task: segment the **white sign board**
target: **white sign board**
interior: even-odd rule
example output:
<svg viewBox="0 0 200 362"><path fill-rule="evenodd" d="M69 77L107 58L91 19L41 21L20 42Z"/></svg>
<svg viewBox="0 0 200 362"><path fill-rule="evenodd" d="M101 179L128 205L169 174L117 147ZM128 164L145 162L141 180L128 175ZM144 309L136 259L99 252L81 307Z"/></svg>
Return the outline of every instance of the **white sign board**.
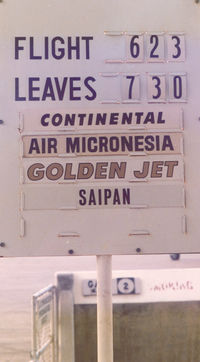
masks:
<svg viewBox="0 0 200 362"><path fill-rule="evenodd" d="M200 252L199 239L200 172L199 143L200 127L199 91L200 79L199 65L200 53L200 5L193 0L153 1L144 0L140 2L129 0L117 1L72 1L36 0L32 2L25 0L9 0L0 2L0 67L1 71L0 94L0 148L1 183L0 194L1 210L0 256L96 255L113 254L185 253Z"/></svg>

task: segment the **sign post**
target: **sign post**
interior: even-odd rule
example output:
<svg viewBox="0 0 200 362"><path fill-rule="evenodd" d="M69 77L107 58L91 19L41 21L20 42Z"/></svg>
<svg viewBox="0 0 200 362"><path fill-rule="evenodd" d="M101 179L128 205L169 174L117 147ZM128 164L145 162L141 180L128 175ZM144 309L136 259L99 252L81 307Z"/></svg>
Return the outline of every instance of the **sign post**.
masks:
<svg viewBox="0 0 200 362"><path fill-rule="evenodd" d="M112 256L102 255L97 256L97 340L98 358L98 362L113 362L113 323L112 300Z"/></svg>

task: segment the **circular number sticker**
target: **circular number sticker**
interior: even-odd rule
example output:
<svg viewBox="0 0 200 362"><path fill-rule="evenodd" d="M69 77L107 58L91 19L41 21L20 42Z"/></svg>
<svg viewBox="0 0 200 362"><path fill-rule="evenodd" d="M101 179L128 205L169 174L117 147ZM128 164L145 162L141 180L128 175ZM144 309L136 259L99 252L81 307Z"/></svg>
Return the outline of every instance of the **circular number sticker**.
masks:
<svg viewBox="0 0 200 362"><path fill-rule="evenodd" d="M135 290L135 287L134 278L119 278L118 281L118 293L121 294L133 294Z"/></svg>

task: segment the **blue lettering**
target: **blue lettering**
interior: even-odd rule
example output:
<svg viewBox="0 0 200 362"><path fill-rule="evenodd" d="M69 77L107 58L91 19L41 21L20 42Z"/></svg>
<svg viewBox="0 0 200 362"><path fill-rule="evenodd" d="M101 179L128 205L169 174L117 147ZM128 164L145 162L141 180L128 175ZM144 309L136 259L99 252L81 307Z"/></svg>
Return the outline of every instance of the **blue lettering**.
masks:
<svg viewBox="0 0 200 362"><path fill-rule="evenodd" d="M68 37L68 59L72 59L72 51L75 51L75 59L80 59L80 38L78 37L74 38L76 39L75 44L76 45L72 45L72 38L70 37Z"/></svg>
<svg viewBox="0 0 200 362"><path fill-rule="evenodd" d="M40 151L37 138L32 138L31 140L29 152L27 153L32 154L33 152L34 150L38 155L40 152Z"/></svg>
<svg viewBox="0 0 200 362"><path fill-rule="evenodd" d="M54 101L56 100L53 87L51 78L49 76L46 80L43 94L42 99L42 101L45 101L49 96L53 102Z"/></svg>
<svg viewBox="0 0 200 362"><path fill-rule="evenodd" d="M19 42L27 39L25 38L27 37L15 37L15 59L19 59L19 51L24 49L24 47L19 45Z"/></svg>
<svg viewBox="0 0 200 362"><path fill-rule="evenodd" d="M86 46L86 59L90 59L90 42L89 44L90 40L93 40L93 37L86 36L81 38L83 40L85 40Z"/></svg>
<svg viewBox="0 0 200 362"><path fill-rule="evenodd" d="M70 80L70 100L75 101L81 100L81 97L79 96L75 96L74 93L76 91L80 91L81 89L81 87L80 86L76 87L74 86L74 82L75 82L79 81L80 83L81 78L79 77L71 77Z"/></svg>
<svg viewBox="0 0 200 362"><path fill-rule="evenodd" d="M59 100L63 100L66 88L68 78L66 77L63 78L62 86L61 87L59 81L57 77L55 77L54 80L55 80L56 88Z"/></svg>
<svg viewBox="0 0 200 362"><path fill-rule="evenodd" d="M96 79L90 76L88 77L84 80L84 84L86 87L91 93L90 97L89 95L86 95L85 98L90 101L94 100L95 98L96 100L97 95L95 90L94 89L89 83L90 82L95 82L96 80Z"/></svg>
<svg viewBox="0 0 200 362"><path fill-rule="evenodd" d="M44 114L41 118L41 122L42 126L44 126L45 127L49 125L49 121L44 121L48 118L50 118L50 114Z"/></svg>
<svg viewBox="0 0 200 362"><path fill-rule="evenodd" d="M86 190L82 189L79 191L79 196L82 198L79 200L79 204L83 206L86 205L87 200L85 196L86 194Z"/></svg>
<svg viewBox="0 0 200 362"><path fill-rule="evenodd" d="M26 101L26 97L20 97L19 94L19 78L15 78L15 101Z"/></svg>
<svg viewBox="0 0 200 362"><path fill-rule="evenodd" d="M52 39L52 56L56 59L61 59L65 56L65 52L64 48L56 48L56 43L58 42L62 44L64 44L65 43L63 38L59 37L56 37ZM57 49L58 53L56 51Z"/></svg>
<svg viewBox="0 0 200 362"><path fill-rule="evenodd" d="M34 37L30 37L30 59L33 60L41 60L42 58L42 56L36 55L34 55Z"/></svg>
<svg viewBox="0 0 200 362"><path fill-rule="evenodd" d="M35 87L34 88L33 83L36 82L40 81L40 78L38 77L34 77L32 78L33 77L29 78L29 100L32 101L39 101L40 99L40 97L35 97L33 96L33 92L41 90L40 89L39 87Z"/></svg>

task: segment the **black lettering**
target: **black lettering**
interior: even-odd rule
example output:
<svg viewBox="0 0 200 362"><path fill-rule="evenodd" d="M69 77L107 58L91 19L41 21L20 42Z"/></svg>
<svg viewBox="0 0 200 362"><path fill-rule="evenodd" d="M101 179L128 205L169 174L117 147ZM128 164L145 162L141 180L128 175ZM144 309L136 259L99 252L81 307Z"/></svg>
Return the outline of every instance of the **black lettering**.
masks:
<svg viewBox="0 0 200 362"><path fill-rule="evenodd" d="M74 126L75 124L75 114L71 114L71 116L68 114L66 114L65 117L65 124L63 125L68 126L69 125Z"/></svg>
<svg viewBox="0 0 200 362"><path fill-rule="evenodd" d="M19 51L24 50L24 47L19 45L19 42L22 41L26 40L26 37L15 37L15 59L19 59Z"/></svg>
<svg viewBox="0 0 200 362"><path fill-rule="evenodd" d="M83 113L79 114L78 113L79 121L79 125L82 126L83 126L85 117L86 117L86 114L81 114Z"/></svg>
<svg viewBox="0 0 200 362"><path fill-rule="evenodd" d="M156 150L159 151L160 151L160 136L156 135L155 139L156 143Z"/></svg>
<svg viewBox="0 0 200 362"><path fill-rule="evenodd" d="M57 153L57 139L55 138L48 138L48 154L53 153Z"/></svg>
<svg viewBox="0 0 200 362"><path fill-rule="evenodd" d="M86 95L85 98L89 101L94 101L92 100L96 99L97 95L95 90L94 89L89 83L91 82L95 83L93 82L96 82L96 79L93 77L90 76L88 77L84 80L84 84L86 87L91 93L91 95Z"/></svg>
<svg viewBox="0 0 200 362"><path fill-rule="evenodd" d="M144 151L143 140L144 140L144 136L135 136L135 151Z"/></svg>
<svg viewBox="0 0 200 362"><path fill-rule="evenodd" d="M113 201L113 205L117 205L116 204L120 205L121 203L119 195L118 189L114 189Z"/></svg>
<svg viewBox="0 0 200 362"><path fill-rule="evenodd" d="M127 114L129 113L123 113L122 116L122 124L131 124L132 122L132 118L133 114L131 113Z"/></svg>
<svg viewBox="0 0 200 362"><path fill-rule="evenodd" d="M64 57L65 53L65 52L64 48L57 48L56 45L57 42L61 44L65 44L64 39L61 37L56 37L52 39L52 54L53 58L58 59L62 59Z"/></svg>
<svg viewBox="0 0 200 362"><path fill-rule="evenodd" d="M68 37L68 59L72 59L72 51L76 52L75 53L75 59L80 59L80 39L79 37L75 37L75 45L72 45L72 37Z"/></svg>
<svg viewBox="0 0 200 362"><path fill-rule="evenodd" d="M19 94L19 78L15 78L15 101L26 101L26 97L21 97Z"/></svg>
<svg viewBox="0 0 200 362"><path fill-rule="evenodd" d="M146 117L144 121L144 124L150 123L153 124L155 123L154 113L152 112L148 112Z"/></svg>
<svg viewBox="0 0 200 362"><path fill-rule="evenodd" d="M110 189L104 189L104 202L106 206L108 203L108 201L111 197L112 193Z"/></svg>
<svg viewBox="0 0 200 362"><path fill-rule="evenodd" d="M117 137L112 136L114 137L110 137L110 151L115 152L117 152L119 149L119 138Z"/></svg>
<svg viewBox="0 0 200 362"><path fill-rule="evenodd" d="M162 119L163 116L163 112L158 112L158 119L157 123L160 124L161 123L165 123L165 121L166 120Z"/></svg>
<svg viewBox="0 0 200 362"><path fill-rule="evenodd" d="M62 85L60 85L59 80L56 76L54 79L55 83L58 96L58 98L60 101L63 100L66 88L68 78L66 77L63 78Z"/></svg>
<svg viewBox="0 0 200 362"><path fill-rule="evenodd" d="M99 205L102 205L102 194L101 189L98 189L98 199Z"/></svg>
<svg viewBox="0 0 200 362"><path fill-rule="evenodd" d="M180 44L181 46L181 41L179 37L174 35L173 37L172 35L172 40L175 40L176 42L174 45L177 51L176 54L174 54L171 56L175 59L179 58L181 55L181 48Z"/></svg>
<svg viewBox="0 0 200 362"><path fill-rule="evenodd" d="M41 153L46 153L46 142L47 144L46 140L47 141L45 138L41 138Z"/></svg>
<svg viewBox="0 0 200 362"><path fill-rule="evenodd" d="M118 123L118 121L119 113L111 113L110 118L110 124L113 125L117 125Z"/></svg>
<svg viewBox="0 0 200 362"><path fill-rule="evenodd" d="M130 190L129 188L127 189L122 189L122 195L123 201L123 205L128 204L130 205L131 201L130 200Z"/></svg>
<svg viewBox="0 0 200 362"><path fill-rule="evenodd" d="M34 152L36 152L38 155L40 152L39 146L38 142L38 139L36 138L32 138L31 141L29 151L28 153L31 154Z"/></svg>
<svg viewBox="0 0 200 362"><path fill-rule="evenodd" d="M90 192L89 200L88 205L96 205L95 193L93 189L91 189Z"/></svg>
<svg viewBox="0 0 200 362"><path fill-rule="evenodd" d="M80 152L80 138L78 137L74 137L74 139L70 138L71 137L66 137L66 153L73 153Z"/></svg>
<svg viewBox="0 0 200 362"><path fill-rule="evenodd" d="M85 44L86 48L85 47L86 53L86 59L90 59L90 41L94 39L93 38L92 36L84 36L80 39L85 40Z"/></svg>
<svg viewBox="0 0 200 362"><path fill-rule="evenodd" d="M88 125L92 125L93 118L93 114L91 112L88 117Z"/></svg>
<svg viewBox="0 0 200 362"><path fill-rule="evenodd" d="M34 55L34 37L30 37L30 60L41 60L42 58L42 56L40 55Z"/></svg>
<svg viewBox="0 0 200 362"><path fill-rule="evenodd" d="M41 118L41 125L45 127L47 127L49 125L49 121L46 121L47 118L50 118L50 114L44 114Z"/></svg>
<svg viewBox="0 0 200 362"><path fill-rule="evenodd" d="M164 151L168 148L172 151L174 150L173 143L172 145L171 137L168 135L164 135L162 149L162 151Z"/></svg>
<svg viewBox="0 0 200 362"><path fill-rule="evenodd" d="M48 97L51 98L52 101L55 101L56 99L54 92L54 91L51 78L49 77L47 77L46 80L44 89L42 99L42 101L46 101L46 100Z"/></svg>
<svg viewBox="0 0 200 362"><path fill-rule="evenodd" d="M135 113L136 119L136 124L141 124L141 119L144 113L142 112L137 112Z"/></svg>
<svg viewBox="0 0 200 362"><path fill-rule="evenodd" d="M56 127L61 125L62 123L63 118L61 114L57 113L53 115L52 120L52 125Z"/></svg>
<svg viewBox="0 0 200 362"><path fill-rule="evenodd" d="M45 44L44 51L45 59L49 59L49 38L45 36L44 41L44 46Z"/></svg>
<svg viewBox="0 0 200 362"><path fill-rule="evenodd" d="M121 139L121 148L123 152L127 150L130 152L133 151L133 143L132 136L130 136L127 138L126 136L122 136Z"/></svg>
<svg viewBox="0 0 200 362"><path fill-rule="evenodd" d="M108 138L106 137L99 137L99 152L108 152Z"/></svg>
<svg viewBox="0 0 200 362"><path fill-rule="evenodd" d="M145 144L146 144L144 148L145 148L146 151L153 151L154 149L154 137L151 135L149 135L145 137Z"/></svg>
<svg viewBox="0 0 200 362"><path fill-rule="evenodd" d="M89 137L88 140L88 151L93 153L96 152L97 152L97 148L96 143L97 145L97 138L95 137ZM92 148L92 144L94 144L93 146Z"/></svg>
<svg viewBox="0 0 200 362"><path fill-rule="evenodd" d="M82 152L86 152L86 138L84 137L82 137Z"/></svg>
<svg viewBox="0 0 200 362"><path fill-rule="evenodd" d="M156 35L151 35L150 40L150 44L153 44L153 47L150 53L150 58L159 58L159 55L157 54L155 54L155 50L156 50L159 44L159 37Z"/></svg>
<svg viewBox="0 0 200 362"><path fill-rule="evenodd" d="M38 91L41 89L38 87L36 87L32 84L35 82L39 82L40 80L40 78L38 77L34 77L32 78L33 77L29 78L29 101L39 101L40 99L40 97L37 97L33 95L33 92Z"/></svg>
<svg viewBox="0 0 200 362"><path fill-rule="evenodd" d="M75 96L74 93L76 91L80 91L81 89L81 87L79 86L75 86L74 83L76 82L80 82L81 78L79 77L71 77L70 80L70 87L69 85L70 91L70 100L73 101L77 101L81 100L81 97L79 96Z"/></svg>
<svg viewBox="0 0 200 362"><path fill-rule="evenodd" d="M82 206L86 205L87 201L85 196L86 194L86 190L82 189L79 191L79 195L81 199L79 199L79 204Z"/></svg>
<svg viewBox="0 0 200 362"><path fill-rule="evenodd" d="M105 125L106 124L106 120L107 114L106 113L100 114L102 113L97 113L96 120L96 125L100 125L98 124Z"/></svg>

